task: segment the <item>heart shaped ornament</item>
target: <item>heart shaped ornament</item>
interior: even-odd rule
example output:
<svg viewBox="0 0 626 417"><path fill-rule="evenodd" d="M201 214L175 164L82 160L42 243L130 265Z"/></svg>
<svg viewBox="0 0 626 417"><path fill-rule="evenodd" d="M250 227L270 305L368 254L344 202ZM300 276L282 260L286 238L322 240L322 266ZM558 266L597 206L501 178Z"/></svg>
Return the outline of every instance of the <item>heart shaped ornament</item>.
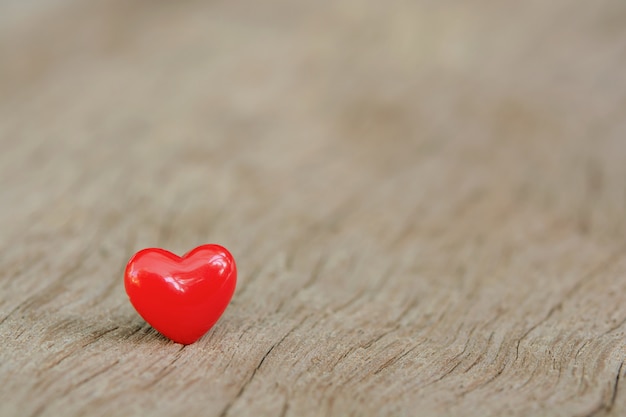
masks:
<svg viewBox="0 0 626 417"><path fill-rule="evenodd" d="M216 323L227 307L235 290L237 273L234 259L228 250L219 245L209 244L195 248L181 257L162 249L154 248L141 250L130 259L125 270L124 280L125 288L131 303L142 318L160 333L177 343L190 344L198 340Z"/></svg>

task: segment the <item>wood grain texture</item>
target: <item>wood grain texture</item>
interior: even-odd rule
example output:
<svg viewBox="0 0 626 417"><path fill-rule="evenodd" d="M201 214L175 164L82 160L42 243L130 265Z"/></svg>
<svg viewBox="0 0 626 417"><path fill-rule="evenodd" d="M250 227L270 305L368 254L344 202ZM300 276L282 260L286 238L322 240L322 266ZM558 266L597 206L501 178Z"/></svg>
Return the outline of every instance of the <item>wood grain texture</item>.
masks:
<svg viewBox="0 0 626 417"><path fill-rule="evenodd" d="M489 1L281 1L26 1L8 0L0 8L0 416L297 416L318 415L341 416L586 416L625 415L626 245L626 5L622 0ZM132 310L122 287L122 272L128 258L140 248L158 246L180 253L207 241L226 245L238 260L240 283L231 305L217 325L196 344L183 347L161 337Z"/></svg>

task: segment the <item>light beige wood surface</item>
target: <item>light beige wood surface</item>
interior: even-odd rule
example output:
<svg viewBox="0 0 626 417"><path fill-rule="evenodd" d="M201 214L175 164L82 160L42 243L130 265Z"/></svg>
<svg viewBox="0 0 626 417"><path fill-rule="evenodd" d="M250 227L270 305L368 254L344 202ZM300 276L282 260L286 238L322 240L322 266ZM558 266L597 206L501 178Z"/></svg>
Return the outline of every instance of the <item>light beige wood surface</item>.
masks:
<svg viewBox="0 0 626 417"><path fill-rule="evenodd" d="M0 9L0 416L414 416L626 416L625 349L626 308L626 4L622 0L436 1L137 1L4 1ZM198 343L184 347L166 340L142 321L129 304L121 281L127 259L140 248L158 246L180 253L208 241L226 245L237 258L240 274L236 296L218 324Z"/></svg>

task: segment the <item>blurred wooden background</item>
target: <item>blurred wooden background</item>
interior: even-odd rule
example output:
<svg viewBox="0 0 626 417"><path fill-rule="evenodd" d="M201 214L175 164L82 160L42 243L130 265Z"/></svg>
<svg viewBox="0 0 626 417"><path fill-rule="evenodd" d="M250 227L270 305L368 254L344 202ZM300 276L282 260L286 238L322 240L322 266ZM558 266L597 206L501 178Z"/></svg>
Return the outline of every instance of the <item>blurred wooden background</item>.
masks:
<svg viewBox="0 0 626 417"><path fill-rule="evenodd" d="M626 242L626 4L622 0L436 1L150 1L4 0L0 10L0 416L152 415L157 416L436 416L596 416L625 414ZM207 241L226 245L239 261L239 286L231 305L217 325L200 342L183 348L156 334L132 309L123 290L122 271L128 258L141 247L160 246L180 253Z"/></svg>

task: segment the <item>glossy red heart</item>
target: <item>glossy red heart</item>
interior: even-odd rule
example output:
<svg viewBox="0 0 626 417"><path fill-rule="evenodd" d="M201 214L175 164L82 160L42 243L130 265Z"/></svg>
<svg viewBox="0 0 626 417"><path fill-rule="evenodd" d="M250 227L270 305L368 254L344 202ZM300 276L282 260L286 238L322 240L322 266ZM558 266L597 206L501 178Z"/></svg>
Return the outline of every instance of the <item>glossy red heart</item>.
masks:
<svg viewBox="0 0 626 417"><path fill-rule="evenodd" d="M163 335L178 343L191 344L200 338L216 323L227 307L235 290L237 272L235 262L229 251L219 245L207 244L196 248L181 257L162 249L156 248L144 249L135 254L127 264L124 279L126 291L132 304L139 314L153 327Z"/></svg>

